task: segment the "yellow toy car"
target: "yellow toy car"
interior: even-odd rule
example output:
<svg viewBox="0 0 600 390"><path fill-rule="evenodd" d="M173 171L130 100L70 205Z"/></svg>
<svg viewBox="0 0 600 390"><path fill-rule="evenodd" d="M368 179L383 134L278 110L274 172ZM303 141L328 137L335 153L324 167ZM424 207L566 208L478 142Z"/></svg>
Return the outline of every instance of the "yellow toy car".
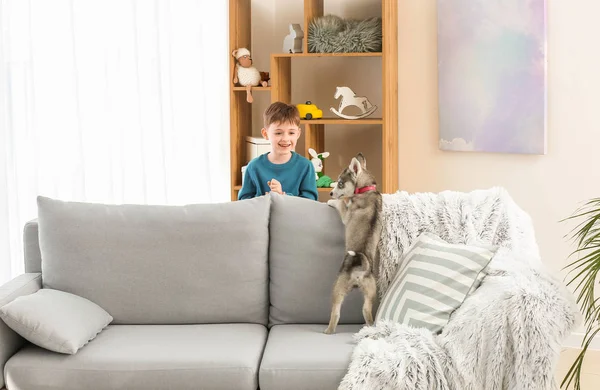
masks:
<svg viewBox="0 0 600 390"><path fill-rule="evenodd" d="M299 112L301 119L308 119L306 120L315 119L323 118L323 114L322 110L318 109L316 105L311 103L312 102L307 100L305 104L297 104L296 106Z"/></svg>

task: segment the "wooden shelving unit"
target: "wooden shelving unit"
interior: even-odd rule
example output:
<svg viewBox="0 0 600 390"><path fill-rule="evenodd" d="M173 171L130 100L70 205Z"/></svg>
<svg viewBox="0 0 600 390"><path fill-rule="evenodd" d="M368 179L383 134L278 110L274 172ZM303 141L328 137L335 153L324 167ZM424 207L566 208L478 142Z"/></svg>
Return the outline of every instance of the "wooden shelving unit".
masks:
<svg viewBox="0 0 600 390"><path fill-rule="evenodd" d="M356 120L329 118L301 121L305 143L304 155L309 158L308 148L324 151L325 125L380 125L382 133L382 181L379 186L381 192L390 193L398 190L398 135L397 131L398 121L397 108L398 62L397 39L398 22L397 11L397 0L381 0L382 18L383 47L381 53L308 53L307 33L310 20L324 15L324 0L304 0L304 28L303 53L288 54L284 53L273 53L270 57L270 87L253 87L253 92L270 92L270 102L280 101L292 103L291 78L291 66L293 58L322 57L322 61L327 61L327 57L380 57L382 61L382 118L368 118ZM246 102L245 88L232 86L230 93L230 109L231 195L232 200L237 199L237 193L241 188L241 167L245 162L245 136L252 135L251 105ZM246 47L251 51L251 0L229 0L229 8L230 54L235 48ZM230 80L232 80L235 60L230 55ZM332 189L320 188L319 193L327 193Z"/></svg>
<svg viewBox="0 0 600 390"><path fill-rule="evenodd" d="M254 87L252 88L252 92L259 91L270 91L271 89L271 87L269 86L267 87ZM241 91L245 92L246 91L245 87L239 87L236 86L232 87L233 91Z"/></svg>

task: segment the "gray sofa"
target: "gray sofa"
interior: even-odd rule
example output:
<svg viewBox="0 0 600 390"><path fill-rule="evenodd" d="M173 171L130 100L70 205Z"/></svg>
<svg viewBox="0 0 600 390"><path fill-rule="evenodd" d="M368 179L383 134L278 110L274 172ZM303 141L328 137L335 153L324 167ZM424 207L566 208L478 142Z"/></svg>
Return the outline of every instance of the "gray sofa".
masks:
<svg viewBox="0 0 600 390"><path fill-rule="evenodd" d="M113 316L113 322L74 355L67 355L49 351L28 343L0 321L0 362L4 373L2 384L9 390L74 389L262 389L335 389L346 372L354 345L352 337L363 325L361 295L356 290L349 295L343 307L338 331L334 336L323 333L329 318L331 288L344 253L343 227L335 210L322 203L286 196L265 196L249 200L220 204L176 206L108 205L59 201L42 197L38 198L38 218L24 226L25 272L0 288L0 306L42 288L51 288L79 295L97 304Z"/></svg>

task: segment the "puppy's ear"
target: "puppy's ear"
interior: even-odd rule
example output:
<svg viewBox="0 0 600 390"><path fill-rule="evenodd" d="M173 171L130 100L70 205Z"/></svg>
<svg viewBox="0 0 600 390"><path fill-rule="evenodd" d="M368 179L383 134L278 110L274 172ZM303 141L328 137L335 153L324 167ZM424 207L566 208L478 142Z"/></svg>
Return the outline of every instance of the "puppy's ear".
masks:
<svg viewBox="0 0 600 390"><path fill-rule="evenodd" d="M353 158L349 166L350 171L357 175L361 172L363 168L362 168L361 164L358 159L354 158Z"/></svg>
<svg viewBox="0 0 600 390"><path fill-rule="evenodd" d="M356 158L360 163L361 167L364 169L366 169L366 159L363 155L362 153L358 153L356 157Z"/></svg>

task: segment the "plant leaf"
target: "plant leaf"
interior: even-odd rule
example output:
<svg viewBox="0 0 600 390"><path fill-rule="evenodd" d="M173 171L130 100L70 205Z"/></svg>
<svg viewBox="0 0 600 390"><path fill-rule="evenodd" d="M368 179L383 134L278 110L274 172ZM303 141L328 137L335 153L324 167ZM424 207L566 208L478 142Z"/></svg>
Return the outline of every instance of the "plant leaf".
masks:
<svg viewBox="0 0 600 390"><path fill-rule="evenodd" d="M574 390L581 390L580 376L585 354L594 337L600 332L600 325L592 332L586 332L582 346L582 350L565 376L560 386L562 389L564 385L568 389L570 385L574 380Z"/></svg>
<svg viewBox="0 0 600 390"><path fill-rule="evenodd" d="M594 338L600 331L600 297L596 297L595 288L600 270L600 198L593 198L580 207L569 217L560 221L578 220L577 224L566 236L576 244L576 248L568 257L579 256L562 269L569 270L565 278L569 280L567 285L576 284L574 291L577 296L577 302L581 309L585 319L586 329L581 351L561 383L561 388L566 385L567 389L573 383L575 390L581 390L581 371L586 351Z"/></svg>

